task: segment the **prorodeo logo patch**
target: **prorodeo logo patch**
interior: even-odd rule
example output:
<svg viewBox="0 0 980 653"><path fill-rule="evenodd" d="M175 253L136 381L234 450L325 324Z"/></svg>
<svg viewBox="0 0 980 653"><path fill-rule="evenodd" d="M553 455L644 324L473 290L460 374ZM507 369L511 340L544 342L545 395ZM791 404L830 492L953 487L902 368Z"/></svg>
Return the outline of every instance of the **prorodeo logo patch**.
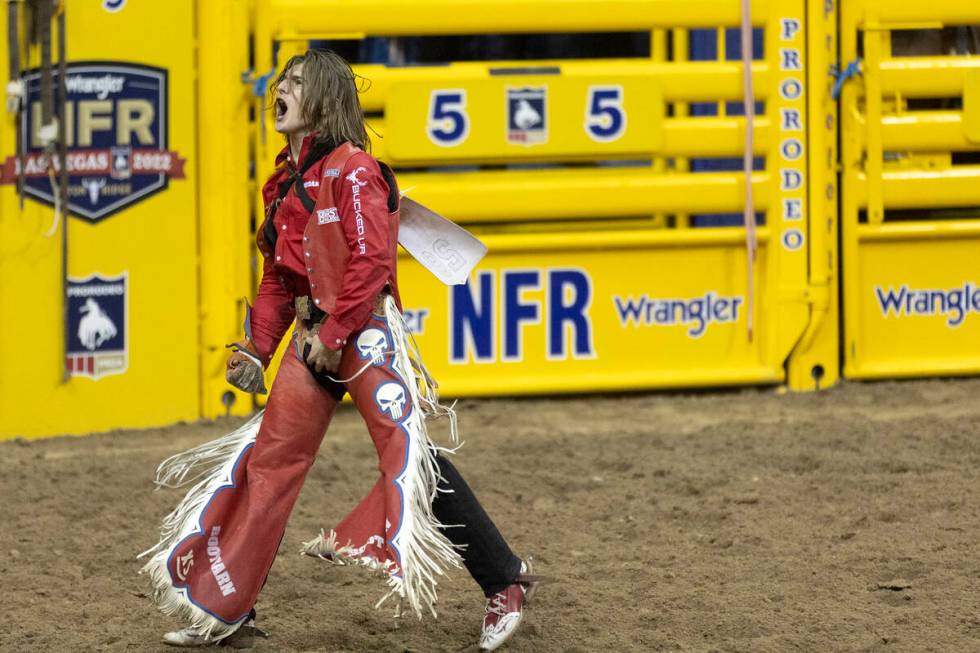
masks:
<svg viewBox="0 0 980 653"><path fill-rule="evenodd" d="M71 376L85 376L95 379L108 375L124 373L128 366L127 311L128 284L127 273L112 277L106 277L96 274L83 278L69 278L67 291L68 313L66 352L66 369Z"/></svg>
<svg viewBox="0 0 980 653"><path fill-rule="evenodd" d="M185 161L168 148L168 74L165 69L133 64L106 62L76 62L68 65L65 131L68 149L68 210L75 216L96 222L167 188L170 179L183 179ZM55 203L49 171L58 171L58 156L49 157L44 151L39 132L41 127L40 72L34 69L26 74L27 102L20 126L26 151L22 161L27 195L49 205ZM11 184L17 179L17 157L7 157L0 175L0 183Z"/></svg>
<svg viewBox="0 0 980 653"><path fill-rule="evenodd" d="M529 145L547 142L548 129L547 120L546 87L530 88L507 88L507 142L516 144Z"/></svg>

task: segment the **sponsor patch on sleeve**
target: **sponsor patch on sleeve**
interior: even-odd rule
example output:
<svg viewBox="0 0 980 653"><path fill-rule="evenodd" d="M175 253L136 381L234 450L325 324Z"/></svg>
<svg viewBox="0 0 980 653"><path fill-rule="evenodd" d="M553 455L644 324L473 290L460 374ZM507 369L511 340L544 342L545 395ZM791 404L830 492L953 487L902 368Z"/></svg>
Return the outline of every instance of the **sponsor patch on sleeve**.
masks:
<svg viewBox="0 0 980 653"><path fill-rule="evenodd" d="M317 224L322 225L340 221L339 214L335 206L329 208L317 210Z"/></svg>
<svg viewBox="0 0 980 653"><path fill-rule="evenodd" d="M336 168L330 168L325 170L323 176L324 178L331 177L335 178L340 176L340 169Z"/></svg>

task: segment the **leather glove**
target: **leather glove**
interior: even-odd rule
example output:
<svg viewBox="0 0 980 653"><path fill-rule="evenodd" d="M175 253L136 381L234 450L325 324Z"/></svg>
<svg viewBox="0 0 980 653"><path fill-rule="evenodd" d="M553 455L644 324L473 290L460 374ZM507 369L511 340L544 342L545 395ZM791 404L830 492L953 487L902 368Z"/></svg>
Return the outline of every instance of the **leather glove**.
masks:
<svg viewBox="0 0 980 653"><path fill-rule="evenodd" d="M264 383L263 367L258 353L250 339L246 337L244 340L226 346L233 350L227 361L226 379L232 386L249 393L267 394L267 390Z"/></svg>
<svg viewBox="0 0 980 653"><path fill-rule="evenodd" d="M310 347L309 352L306 357L306 362L318 373L336 373L340 366L342 351L330 349L323 344L318 335L318 328L309 332L306 338L306 344Z"/></svg>

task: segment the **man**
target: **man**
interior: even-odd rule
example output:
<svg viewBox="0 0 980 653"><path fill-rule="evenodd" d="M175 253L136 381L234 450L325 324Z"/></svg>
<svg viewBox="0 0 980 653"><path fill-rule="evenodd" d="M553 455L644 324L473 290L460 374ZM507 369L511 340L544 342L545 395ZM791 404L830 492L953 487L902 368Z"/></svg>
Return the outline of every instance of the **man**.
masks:
<svg viewBox="0 0 980 653"><path fill-rule="evenodd" d="M263 391L262 372L294 319L293 346L284 356L264 413L231 435L165 461L158 475L183 481L193 466L211 466L164 523L161 540L146 568L154 584L154 599L165 613L188 619L192 627L165 634L164 641L177 646L251 646L255 602L276 554L289 515L339 401L348 392L367 425L379 457L380 477L371 491L339 525L304 544L303 553L336 563L366 565L385 576L391 594L419 614L434 610L436 580L447 567L464 564L487 596L480 646L493 651L513 634L537 582L526 563L515 556L452 464L428 438L423 415L447 411L438 406L433 385L410 342L401 314L396 272L400 196L391 170L363 151L369 143L350 65L332 52L313 50L289 60L272 87L276 129L288 142L277 158L277 169L262 189L267 215L256 240L263 255L263 274L255 305L246 321L246 336L229 358L227 376L230 383L250 392Z"/></svg>

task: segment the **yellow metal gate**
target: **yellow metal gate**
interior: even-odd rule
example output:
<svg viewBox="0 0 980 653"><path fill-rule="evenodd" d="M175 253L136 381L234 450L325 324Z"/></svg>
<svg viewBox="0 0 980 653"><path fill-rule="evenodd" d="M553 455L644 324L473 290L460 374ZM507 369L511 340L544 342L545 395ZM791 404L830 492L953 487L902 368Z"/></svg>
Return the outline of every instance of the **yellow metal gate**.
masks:
<svg viewBox="0 0 980 653"><path fill-rule="evenodd" d="M688 172L690 159L742 156L746 118L734 115L696 116L687 111L694 102L739 102L742 97L742 64L727 60L687 62L688 29L735 29L741 20L737 3L707 0L602 3L602 11L586 1L519 2L490 0L460 10L448 0L414 2L259 0L255 16L256 71L274 71L273 44L278 44L278 64L316 38L357 39L367 36L510 33L550 30L570 32L615 30L651 32L651 59L468 62L437 66L360 65L354 70L371 82L362 102L372 118L374 154L393 165L409 195L478 233L491 251L465 287L445 288L409 258L400 265L405 304L428 365L449 395L577 391L787 381L803 389L836 380L836 316L831 303L833 215L823 195L832 166L822 148L812 155L806 143L813 107L825 123L826 64L832 53L831 39L806 49L806 3L790 0L752 2L753 25L763 31L763 56L751 66L756 98L763 105L754 130L755 153L763 165L752 175L755 210L764 216L755 271L754 338L749 340L745 232L740 226L694 228L690 214L741 213L745 199L742 172ZM281 142L268 125L255 133L261 179L268 172ZM540 128L514 128L509 111L523 99L544 119ZM807 93L810 51L821 60L817 96ZM832 38L834 16L820 6L816 29ZM809 171L822 175L820 193L810 198ZM820 132L830 149L835 135L832 119ZM815 208L821 219L815 234L809 217Z"/></svg>
<svg viewBox="0 0 980 653"><path fill-rule="evenodd" d="M489 0L461 5L453 0L188 0L174 3L68 3L68 192L73 218L55 223L40 130L47 118L35 112L37 86L28 88L28 112L7 115L0 132L3 160L0 209L0 437L77 433L206 417L253 409L252 397L230 390L224 380L225 345L240 336L245 296L256 288L252 231L262 218L257 191L282 143L266 114L266 98L249 97L287 57L313 42L487 34L618 32L649 35L649 55L627 58L452 62L444 66L358 64L355 71L371 82L362 97L375 133L374 154L393 165L410 196L474 231L491 250L466 285L447 289L407 256L400 266L407 315L427 361L447 395L517 394L763 383L810 389L832 384L838 377L836 114L828 71L836 59L837 14L833 3L780 0L751 1L751 23L757 43L750 69L755 107L751 208L759 220L757 258L749 284L743 167L749 121L742 113L744 70L736 47L741 8L730 0ZM969 152L978 137L973 58L919 62L932 68L904 82L880 47L881 71L844 85L847 124L865 130L863 85L877 80L881 129L846 141L844 206L854 223L844 238L856 262L875 254L875 223L857 225L859 207L922 207L927 195L951 188L962 205L975 203L971 165L948 165L931 177L898 167L885 152L919 150L932 166L943 164L935 150ZM930 95L937 86L962 94L964 108L914 118L930 130L906 130L889 94ZM970 221L929 222L926 229L957 236L934 242L968 248L977 231ZM25 207L18 205L15 153L18 129L28 141ZM20 52L28 81L38 77L39 47ZM966 273L933 287L951 290L977 281ZM863 152L880 151L882 175L864 166ZM964 325L947 327L955 334L973 333L966 302ZM970 17L967 5L953 2L950 19ZM112 32L112 41L84 27L95 23ZM711 56L696 50L706 39L715 43Z"/></svg>
<svg viewBox="0 0 980 653"><path fill-rule="evenodd" d="M844 304L844 374L851 378L862 378L977 373L980 369L980 157L980 58L975 51L950 54L950 30L980 24L980 4L967 0L926 3L894 0L890 2L851 1L843 5L841 27L842 62L860 63L861 75L843 84L841 99L842 131L842 241Z"/></svg>

